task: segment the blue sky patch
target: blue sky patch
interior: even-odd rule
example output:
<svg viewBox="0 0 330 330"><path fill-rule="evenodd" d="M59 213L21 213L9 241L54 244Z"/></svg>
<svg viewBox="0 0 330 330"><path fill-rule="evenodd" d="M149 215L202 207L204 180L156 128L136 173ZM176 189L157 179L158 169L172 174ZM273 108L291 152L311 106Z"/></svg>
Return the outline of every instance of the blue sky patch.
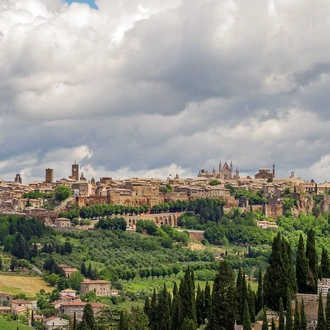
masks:
<svg viewBox="0 0 330 330"><path fill-rule="evenodd" d="M70 4L74 2L83 3L87 3L91 8L98 9L98 8L95 3L95 0L66 0L66 2Z"/></svg>

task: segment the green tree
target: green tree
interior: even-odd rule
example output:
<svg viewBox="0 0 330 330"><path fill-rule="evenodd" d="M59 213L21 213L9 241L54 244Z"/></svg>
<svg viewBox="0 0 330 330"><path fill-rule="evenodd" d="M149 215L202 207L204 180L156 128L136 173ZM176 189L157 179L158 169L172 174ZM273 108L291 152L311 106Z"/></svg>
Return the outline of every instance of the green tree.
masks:
<svg viewBox="0 0 330 330"><path fill-rule="evenodd" d="M210 286L208 282L206 282L204 293L204 305L205 307L204 311L205 311L204 315L204 319L209 319L209 318L211 311L212 298L211 297L211 290Z"/></svg>
<svg viewBox="0 0 330 330"><path fill-rule="evenodd" d="M263 296L263 281L261 268L259 268L258 283L257 295L256 304L256 311L257 313L261 311L264 305Z"/></svg>
<svg viewBox="0 0 330 330"><path fill-rule="evenodd" d="M214 179L210 181L209 184L209 185L214 186L222 184L221 183L221 182L215 179Z"/></svg>
<svg viewBox="0 0 330 330"><path fill-rule="evenodd" d="M121 309L120 316L118 327L118 330L128 330L127 317L127 316Z"/></svg>
<svg viewBox="0 0 330 330"><path fill-rule="evenodd" d="M294 324L293 329L296 330L300 330L300 316L298 306L298 301L296 298L295 303L294 320Z"/></svg>
<svg viewBox="0 0 330 330"><path fill-rule="evenodd" d="M247 300L249 308L250 320L252 322L256 321L255 320L256 311L255 308L255 293L251 288L250 282L249 284L248 282L247 296Z"/></svg>
<svg viewBox="0 0 330 330"><path fill-rule="evenodd" d="M330 293L328 293L327 296L325 312L326 324L326 330L330 330Z"/></svg>
<svg viewBox="0 0 330 330"><path fill-rule="evenodd" d="M288 330L293 330L293 326L292 311L292 300L291 293L289 290L287 295L286 312L286 324L285 329Z"/></svg>
<svg viewBox="0 0 330 330"><path fill-rule="evenodd" d="M307 330L307 321L306 316L304 303L304 299L302 299L301 303L300 320L300 330Z"/></svg>
<svg viewBox="0 0 330 330"><path fill-rule="evenodd" d="M276 330L276 327L275 322L273 317L272 319L271 326L271 330Z"/></svg>
<svg viewBox="0 0 330 330"><path fill-rule="evenodd" d="M205 310L205 306L204 291L202 290L201 289L199 284L198 283L196 298L196 305L197 321L197 325L199 326L204 323Z"/></svg>
<svg viewBox="0 0 330 330"><path fill-rule="evenodd" d="M179 304L180 298L178 288L176 282L174 282L173 295L173 297L171 309L171 321L170 328L171 330L175 330L179 329Z"/></svg>
<svg viewBox="0 0 330 330"><path fill-rule="evenodd" d="M263 317L262 322L263 320L262 326L262 330L268 330L268 326L267 313L266 307L264 305L263 310Z"/></svg>
<svg viewBox="0 0 330 330"><path fill-rule="evenodd" d="M55 191L55 196L56 200L61 201L65 200L73 194L72 190L68 187L63 185L61 185L57 187Z"/></svg>
<svg viewBox="0 0 330 330"><path fill-rule="evenodd" d="M196 308L195 297L193 277L193 273L188 266L183 279L180 285L179 292L180 299L179 306L179 326L182 327L183 322L185 318L192 320L196 324L197 320L196 313Z"/></svg>
<svg viewBox="0 0 330 330"><path fill-rule="evenodd" d="M80 283L83 282L84 278L82 274L78 271L72 273L67 281L68 284L70 288L79 292L80 290Z"/></svg>
<svg viewBox="0 0 330 330"><path fill-rule="evenodd" d="M298 248L296 260L296 276L298 288L298 292L301 293L307 293L308 291L307 287L308 277L308 260L306 256L303 238L301 233L300 235L298 246Z"/></svg>
<svg viewBox="0 0 330 330"><path fill-rule="evenodd" d="M308 293L315 294L317 291L318 268L318 260L317 253L315 245L315 233L313 229L310 229L307 233L306 254L309 264L309 279L307 288L308 290L307 294Z"/></svg>
<svg viewBox="0 0 330 330"><path fill-rule="evenodd" d="M329 278L330 276L330 260L328 255L328 251L323 247L322 251L321 260L321 273L323 275L319 277Z"/></svg>
<svg viewBox="0 0 330 330"><path fill-rule="evenodd" d="M23 236L20 232L19 232L14 235L14 243L10 253L19 259L24 259L28 260L30 259L29 254L29 247L25 240Z"/></svg>
<svg viewBox="0 0 330 330"><path fill-rule="evenodd" d="M264 278L264 301L267 306L275 310L279 310L279 303L281 297L286 306L287 291L289 290L293 293L296 293L296 281L292 259L291 249L289 245L279 233L273 240L271 256L269 258L269 265L267 268Z"/></svg>
<svg viewBox="0 0 330 330"><path fill-rule="evenodd" d="M196 330L196 325L193 320L185 318L183 322L182 329L183 330Z"/></svg>
<svg viewBox="0 0 330 330"><path fill-rule="evenodd" d="M74 312L74 316L73 321L72 330L77 330L77 325L76 312Z"/></svg>
<svg viewBox="0 0 330 330"><path fill-rule="evenodd" d="M150 328L152 330L156 330L157 326L157 316L158 307L156 290L154 288L151 301L150 310L149 320Z"/></svg>
<svg viewBox="0 0 330 330"><path fill-rule="evenodd" d="M147 330L150 328L148 327L149 321L147 315L144 313L141 307L137 306L138 307L132 307L131 311L130 312L127 316L127 320L128 330Z"/></svg>
<svg viewBox="0 0 330 330"><path fill-rule="evenodd" d="M236 290L235 279L234 274L227 261L220 262L219 270L214 281L212 295L212 301L210 313L207 326L206 327L207 330L232 330L234 326L237 315L237 295Z"/></svg>
<svg viewBox="0 0 330 330"><path fill-rule="evenodd" d="M88 330L94 330L96 329L96 325L94 317L94 315L92 307L90 303L87 303L84 308L82 319L82 322L85 322Z"/></svg>
<svg viewBox="0 0 330 330"><path fill-rule="evenodd" d="M157 329L160 330L169 330L170 328L170 308L169 304L167 288L165 283L162 291L159 296L157 310L158 308L157 315L158 313L157 320L158 324Z"/></svg>
<svg viewBox="0 0 330 330"><path fill-rule="evenodd" d="M326 326L324 314L323 303L322 297L322 293L320 291L318 301L318 316L316 330L326 330Z"/></svg>
<svg viewBox="0 0 330 330"><path fill-rule="evenodd" d="M245 300L243 316L243 330L251 330L251 321L250 317L249 308L247 301Z"/></svg>

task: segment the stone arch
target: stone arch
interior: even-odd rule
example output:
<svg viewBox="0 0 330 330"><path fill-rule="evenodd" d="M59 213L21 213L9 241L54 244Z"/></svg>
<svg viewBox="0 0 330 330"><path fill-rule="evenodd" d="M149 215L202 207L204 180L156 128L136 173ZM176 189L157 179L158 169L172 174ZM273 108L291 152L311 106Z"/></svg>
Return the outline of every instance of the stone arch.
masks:
<svg viewBox="0 0 330 330"><path fill-rule="evenodd" d="M172 222L172 217L170 214L168 217L168 223L171 227L173 225Z"/></svg>

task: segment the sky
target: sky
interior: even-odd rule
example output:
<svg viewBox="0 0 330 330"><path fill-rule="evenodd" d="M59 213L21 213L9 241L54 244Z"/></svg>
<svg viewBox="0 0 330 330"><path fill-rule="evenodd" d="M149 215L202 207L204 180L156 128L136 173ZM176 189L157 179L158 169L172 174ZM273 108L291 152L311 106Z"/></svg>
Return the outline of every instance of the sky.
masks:
<svg viewBox="0 0 330 330"><path fill-rule="evenodd" d="M178 174L182 177L195 177L202 168L210 171L221 162L232 162L235 170L237 166L242 176L257 174L259 168L276 166L276 177L288 177L293 170L296 177L319 182L330 181L330 37L330 2L326 0L125 0L97 0L93 3L68 3L63 0L1 0L0 8L0 179L13 180L16 173L20 173L24 183L45 179L45 168L53 168L55 179L69 177L72 163L77 162L87 179L110 176L116 179L135 177L163 177Z"/></svg>

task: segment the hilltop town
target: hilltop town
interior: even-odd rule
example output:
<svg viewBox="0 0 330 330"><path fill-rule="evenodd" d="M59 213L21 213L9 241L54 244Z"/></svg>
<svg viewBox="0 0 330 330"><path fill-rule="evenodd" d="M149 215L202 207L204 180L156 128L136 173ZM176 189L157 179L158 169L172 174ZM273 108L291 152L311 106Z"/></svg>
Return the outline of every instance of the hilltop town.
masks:
<svg viewBox="0 0 330 330"><path fill-rule="evenodd" d="M198 198L216 198L225 202L224 208L227 212L233 207L250 210L260 210L266 217L270 217L276 220L285 210L283 198L290 192L297 202L292 212L297 215L301 212L311 212L315 204L314 196L318 196L317 203L320 212L325 212L329 210L330 199L329 195L330 189L330 183L326 182L318 184L312 181L307 181L295 176L293 171L287 178L276 178L275 165L270 169L262 168L252 177L241 178L237 167L234 172L232 163L220 162L217 170L208 171L202 168L195 178L180 178L179 175L170 176L165 180L154 178L131 178L116 180L109 177L101 177L98 181L93 178L87 179L80 173L78 164L72 164L71 173L67 178L54 180L54 169L46 168L45 173L45 180L31 183L24 183L19 173L12 181L0 181L0 213L9 215L13 213L32 216L42 219L48 224L55 225L55 220L60 214L74 206L80 207L101 204L123 205L129 207L148 206L148 210L152 210L155 205L178 201L189 201ZM73 196L62 204L50 207L45 198L29 198L29 193L37 191L43 194L53 194L58 186L68 186L73 192ZM253 202L244 196L235 196L232 192L231 188L257 193L264 198L262 202ZM70 225L62 223L61 227Z"/></svg>

